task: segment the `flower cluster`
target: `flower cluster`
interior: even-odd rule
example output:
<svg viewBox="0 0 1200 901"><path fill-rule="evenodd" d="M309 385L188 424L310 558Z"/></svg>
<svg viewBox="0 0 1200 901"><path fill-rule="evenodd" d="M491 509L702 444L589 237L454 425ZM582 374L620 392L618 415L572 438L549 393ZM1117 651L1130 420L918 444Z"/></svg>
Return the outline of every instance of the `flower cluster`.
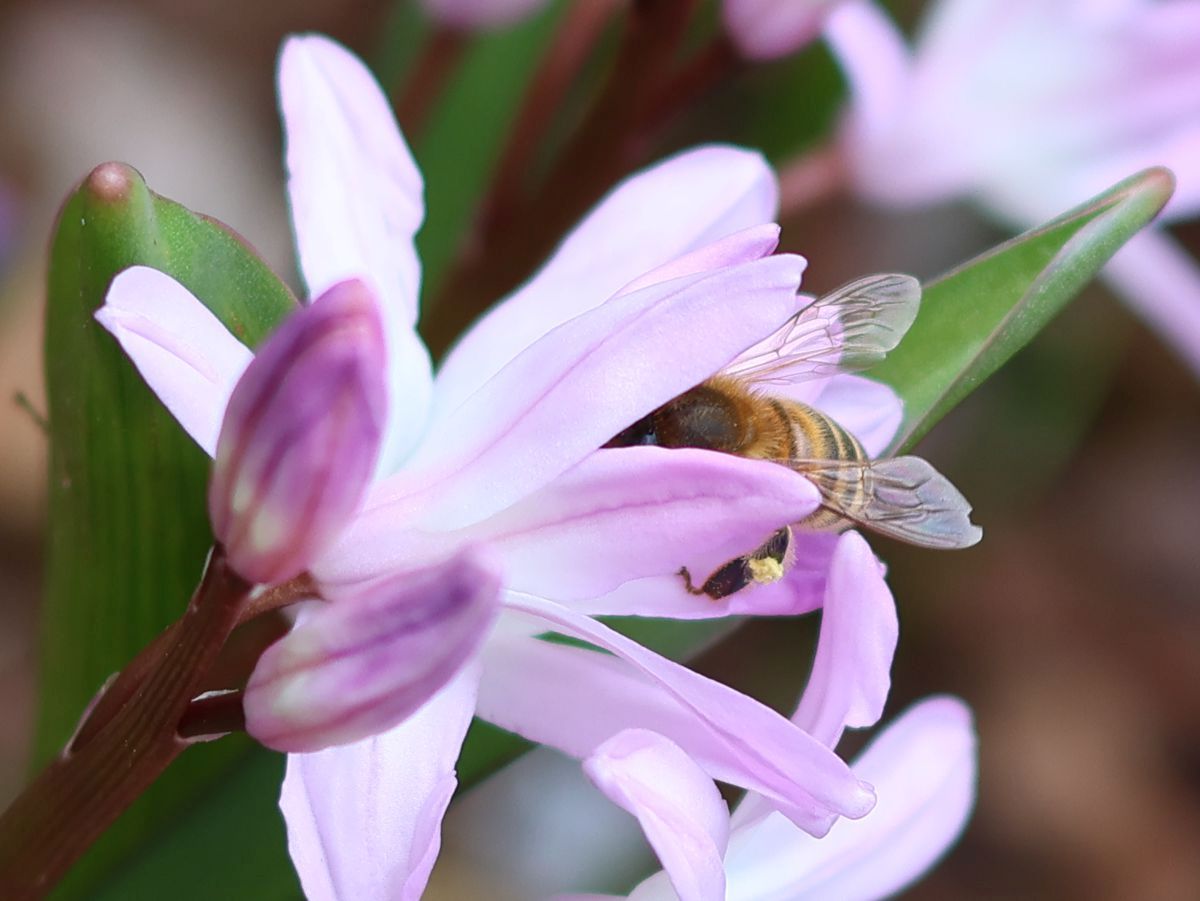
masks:
<svg viewBox="0 0 1200 901"><path fill-rule="evenodd" d="M279 582L307 569L318 586L290 633L262 655L243 696L248 731L290 755L281 799L291 852L306 892L312 898L412 898L420 896L438 853L441 819L455 789L455 760L472 715L576 756L610 798L637 816L682 898L762 897L764 873L796 892L833 866L857 893L893 892L921 873L956 836L971 806L975 754L969 716L956 700L932 699L903 717L851 766L835 753L844 729L873 726L882 716L897 633L896 612L879 563L858 533L804 535L787 562L787 578L717 600L688 593L678 571L710 572L817 510L822 498L813 483L789 467L702 450L604 446L614 434L738 361L811 303L798 293L805 261L777 249L775 176L756 153L719 145L685 152L623 181L567 236L543 269L466 333L435 374L415 329L420 271L412 240L423 218L421 177L376 83L357 58L327 39L306 35L286 43L279 70L293 225L310 300L253 355L186 289L162 273L136 267L115 279L100 317L168 408L215 461L210 503L215 529L239 572L256 581ZM610 613L681 618L806 611L825 610L812 678L792 719L648 650L593 617ZM834 374L805 386L805 398L879 454L898 426L901 405L890 389L858 376ZM743 787L750 793L730 821L713 779ZM651 879L634 897L656 897L663 880ZM886 838L909 830L902 856ZM546 632L577 639L586 646L544 640ZM871 856L871 875L848 862Z"/></svg>

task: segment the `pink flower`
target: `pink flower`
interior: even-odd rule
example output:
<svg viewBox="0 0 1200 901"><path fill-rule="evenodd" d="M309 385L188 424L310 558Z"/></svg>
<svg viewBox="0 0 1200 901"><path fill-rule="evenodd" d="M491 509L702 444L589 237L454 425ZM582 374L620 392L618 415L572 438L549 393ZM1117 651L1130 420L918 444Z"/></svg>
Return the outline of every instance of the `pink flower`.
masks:
<svg viewBox="0 0 1200 901"><path fill-rule="evenodd" d="M665 870L640 884L629 897L641 901L677 897L686 901L818 897L875 898L897 892L928 869L958 836L973 806L976 761L975 738L966 706L952 698L938 698L920 703L887 728L853 764L854 771L875 788L879 801L870 814L855 822L840 822L822 839L803 832L782 812L778 801L751 791L731 817L712 781L712 771L700 766L668 736L644 729L625 730L598 747L587 759L584 770L609 798L636 816ZM889 686L889 673L898 635L895 607L874 559L862 539L851 531L839 539L825 595L820 637L812 674L792 721L826 745L834 748L847 727L873 726L881 717Z"/></svg>
<svg viewBox="0 0 1200 901"><path fill-rule="evenodd" d="M376 83L353 55L324 38L309 36L287 42L279 63L291 200L301 266L311 295L319 298L334 284L357 277L378 304L387 353L389 401L382 466L365 502L333 546L310 566L329 602L307 609L294 631L264 655L247 691L248 728L291 754L281 800L293 858L310 898L406 898L419 896L437 853L441 818L455 786L454 761L472 714L581 757L626 728L646 728L671 739L712 776L752 789L807 833L823 834L839 816L862 817L874 796L822 739L748 698L660 657L596 621L585 612L625 584L672 577L682 564L706 573L816 509L813 484L784 466L703 451L642 447L596 450L624 427L730 364L808 303L796 295L804 260L774 252L776 184L760 156L731 148L708 147L680 155L622 182L565 240L541 272L465 334L434 379L415 328L419 274L412 238L422 219L421 179ZM192 296L167 276L141 268L114 280L103 319L153 388L201 446L212 453L230 393L253 356ZM894 430L899 403L887 388L837 375L812 389L839 420ZM876 562L857 535L829 542L850 549L845 578L883 585ZM676 616L685 599L644 594L620 603L623 612ZM540 640L548 630L584 640L607 654ZM685 616L730 608L687 595ZM876 700L887 688L874 683L851 693Z"/></svg>
<svg viewBox="0 0 1200 901"><path fill-rule="evenodd" d="M839 0L722 0L722 19L729 38L743 57L755 61L765 61L784 57L800 50L818 36L826 17Z"/></svg>
<svg viewBox="0 0 1200 901"><path fill-rule="evenodd" d="M852 98L843 133L842 149L856 190L868 200L895 206L920 206L967 195L998 217L1020 228L1042 223L1143 168L1163 164L1173 169L1179 185L1164 215L1169 221L1200 213L1200 16L1197 0L1163 3L1135 0L1096 3L1089 0L939 0L927 12L912 52L889 19L870 2L843 4L830 18L826 35L850 82ZM1186 360L1200 372L1200 274L1191 258L1160 230L1139 233L1104 270L1107 278Z"/></svg>
<svg viewBox="0 0 1200 901"><path fill-rule="evenodd" d="M421 0L421 5L429 16L444 25L464 30L495 28L512 24L542 8L547 0Z"/></svg>

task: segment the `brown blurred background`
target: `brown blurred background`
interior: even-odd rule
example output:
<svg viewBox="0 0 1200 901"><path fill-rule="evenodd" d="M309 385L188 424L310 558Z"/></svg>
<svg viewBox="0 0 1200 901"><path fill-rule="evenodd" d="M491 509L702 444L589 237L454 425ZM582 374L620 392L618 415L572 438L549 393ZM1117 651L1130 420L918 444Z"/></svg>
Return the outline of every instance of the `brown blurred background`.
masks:
<svg viewBox="0 0 1200 901"><path fill-rule="evenodd" d="M912 898L1200 898L1200 391L1194 378L1100 287L1092 287L1049 331L943 424L921 449L971 497L987 540L967 553L937 555L879 542L900 608L902 632L891 712L928 693L956 692L976 709L982 749L979 807L962 843ZM292 272L273 93L274 56L281 36L292 30L323 29L368 55L391 5L310 0L265 4L179 0L5 3L0 8L0 802L6 802L22 783L33 712L36 629L44 519L45 440L36 416L45 408L40 367L44 253L56 208L73 184L98 162L122 158L141 170L155 190L236 226L280 272ZM785 224L785 246L810 256L808 287L820 291L856 275L892 267L928 277L1003 238L964 208L889 218L837 203ZM811 622L755 623L701 661L705 669L787 708L800 684ZM484 861L491 897L505 894L504 859L480 851L488 839L477 823L450 831L446 844L456 872L438 877L448 897L466 891L472 862ZM1183 226L1176 233L1200 253L1200 226ZM505 813L507 828L518 832L524 813Z"/></svg>

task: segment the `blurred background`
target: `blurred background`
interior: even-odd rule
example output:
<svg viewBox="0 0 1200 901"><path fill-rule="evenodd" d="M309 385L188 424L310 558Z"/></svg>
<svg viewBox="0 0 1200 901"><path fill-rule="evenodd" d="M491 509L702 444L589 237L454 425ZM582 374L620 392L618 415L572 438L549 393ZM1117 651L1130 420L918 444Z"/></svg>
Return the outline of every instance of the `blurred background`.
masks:
<svg viewBox="0 0 1200 901"><path fill-rule="evenodd" d="M960 694L976 711L982 753L978 809L959 847L909 895L915 898L1197 898L1200 893L1200 390L1192 375L1101 286L1093 285L1054 325L940 426L920 448L972 501L987 540L968 552L940 555L878 541L900 609L901 635L890 714L931 692ZM317 29L341 39L397 82L414 39L408 3L301 0L272 4L185 0L105 2L5 2L0 18L0 804L13 797L26 777L35 706L46 467L41 333L47 241L61 200L94 165L112 158L132 163L156 191L232 225L294 284L273 86L274 56L284 34ZM430 897L523 897L543 883L526 881L517 855L545 857L551 838L589 848L601 874L628 853L631 872L649 864L623 814L597 807L565 761L547 762L551 776L526 758L504 781L469 795L452 816ZM929 278L1008 236L963 205L910 214L884 214L836 197L784 223L784 246L810 258L806 288L820 292L866 272L896 269ZM665 138L657 154L700 138L760 145L778 161L831 125L843 87L827 54L815 47L796 59L760 66L719 86ZM700 657L698 667L785 710L793 705L805 674L816 623L809 620L753 622ZM1194 252L1200 252L1200 225L1172 229ZM556 785L564 801L549 820L542 800ZM913 21L922 3L892 4L901 21ZM416 142L420 162L449 165L422 142ZM453 101L486 106L488 98L450 93ZM438 134L443 147L473 136ZM443 200L430 181L430 210Z"/></svg>

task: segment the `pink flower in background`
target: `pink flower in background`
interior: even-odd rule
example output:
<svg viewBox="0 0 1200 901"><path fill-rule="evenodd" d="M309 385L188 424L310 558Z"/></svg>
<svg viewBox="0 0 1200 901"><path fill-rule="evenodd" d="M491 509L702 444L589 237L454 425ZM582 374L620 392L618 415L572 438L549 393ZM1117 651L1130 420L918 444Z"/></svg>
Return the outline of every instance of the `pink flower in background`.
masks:
<svg viewBox="0 0 1200 901"><path fill-rule="evenodd" d="M819 35L827 15L840 0L722 0L722 18L726 32L740 54L746 59L760 62L784 57L802 49Z"/></svg>
<svg viewBox="0 0 1200 901"><path fill-rule="evenodd" d="M420 177L377 85L358 59L327 39L313 36L289 40L279 64L291 201L301 266L312 297L355 277L378 302L388 360L389 403L382 465L365 502L332 547L310 566L329 602L307 608L293 631L265 654L246 691L249 730L290 754L281 803L289 828L289 846L306 891L314 899L419 896L437 854L441 819L455 787L454 764L472 714L582 758L625 729L644 729L668 737L712 777L748 788L802 830L822 835L839 816L862 817L874 799L819 733L863 717L808 711L816 725L792 723L752 700L652 653L591 618L584 599L604 597L626 583L673 576L682 564L703 573L753 548L780 526L803 519L819 502L811 483L785 467L702 451L639 447L598 450L608 439L659 405L717 372L771 334L807 302L796 296L803 260L775 255L777 185L760 156L731 148L709 147L679 155L620 184L565 240L541 272L466 333L434 378L415 326L420 272L412 241L423 214ZM154 389L201 446L212 453L228 399L252 356L186 289L162 274L140 268L115 279L102 317ZM857 534L837 538L828 590L855 592L860 583L891 603L877 563ZM866 407L883 399L892 431L899 402L885 387L834 378L826 409L835 416L869 422ZM622 612L674 616L680 600L647 594L621 603ZM543 641L544 632L569 634L609 653ZM865 691L879 707L887 682ZM713 602L688 596L693 615ZM497 594L504 607L492 628Z"/></svg>
<svg viewBox="0 0 1200 901"><path fill-rule="evenodd" d="M462 29L481 29L501 27L512 24L544 7L547 0L420 0L421 5L429 16L445 26Z"/></svg>
<svg viewBox="0 0 1200 901"><path fill-rule="evenodd" d="M917 206L968 196L994 215L1020 228L1042 223L1145 167L1164 164L1174 171L1179 185L1164 214L1167 220L1191 217L1200 207L1200 2L1132 0L1098 3L1087 0L938 0L927 12L911 51L891 21L875 5L858 0L841 6L828 21L827 38L850 83L852 96L843 131L842 149L855 188L865 199L892 206ZM1107 280L1200 373L1200 274L1193 260L1162 231L1148 230L1134 237L1104 270Z"/></svg>

